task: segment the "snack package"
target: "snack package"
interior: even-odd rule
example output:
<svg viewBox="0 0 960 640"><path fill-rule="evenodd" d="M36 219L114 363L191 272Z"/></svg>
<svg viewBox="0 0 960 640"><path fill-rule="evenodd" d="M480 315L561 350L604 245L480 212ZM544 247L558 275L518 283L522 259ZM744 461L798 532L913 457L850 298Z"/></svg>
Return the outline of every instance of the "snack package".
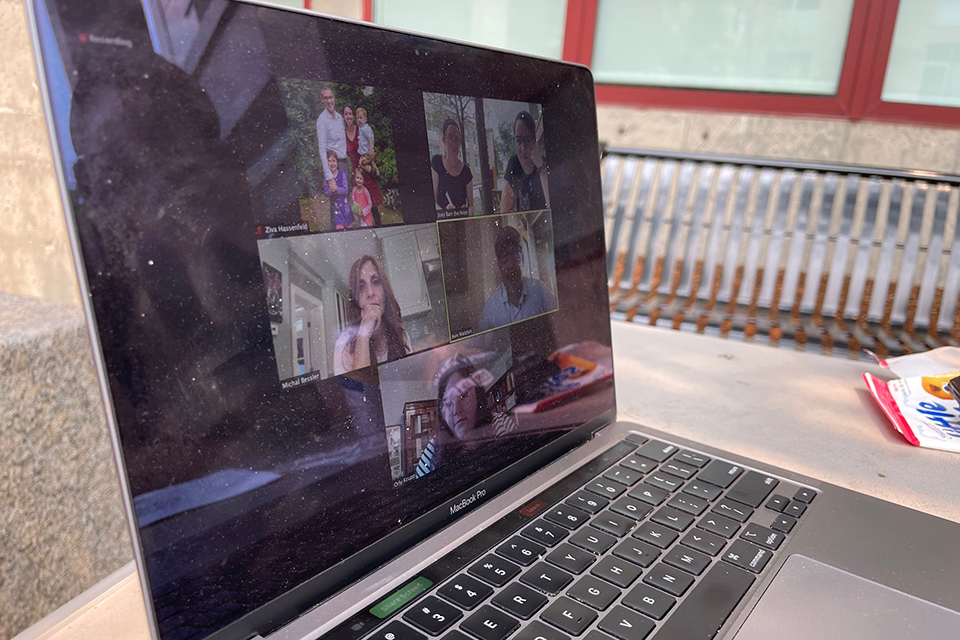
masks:
<svg viewBox="0 0 960 640"><path fill-rule="evenodd" d="M556 366L558 372L545 380L525 399L525 403L514 408L515 413L532 413L541 411L549 407L612 377L612 370L602 364L574 355L563 350L558 350L549 356L548 360Z"/></svg>
<svg viewBox="0 0 960 640"><path fill-rule="evenodd" d="M864 371L863 377L873 397L898 431L913 445L949 451L960 452L960 406L944 386L960 375L959 370L935 375L905 377L886 382Z"/></svg>
<svg viewBox="0 0 960 640"><path fill-rule="evenodd" d="M900 378L952 371L960 369L960 347L944 346L924 352L885 359L881 359L878 355L867 349L862 350L875 359L882 368L888 369Z"/></svg>

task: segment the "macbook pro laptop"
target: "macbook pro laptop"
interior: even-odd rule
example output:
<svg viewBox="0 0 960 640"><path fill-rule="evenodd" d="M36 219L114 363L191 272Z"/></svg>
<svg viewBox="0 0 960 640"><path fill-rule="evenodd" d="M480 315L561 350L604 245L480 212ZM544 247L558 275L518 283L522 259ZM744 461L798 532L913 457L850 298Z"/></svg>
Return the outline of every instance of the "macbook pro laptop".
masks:
<svg viewBox="0 0 960 640"><path fill-rule="evenodd" d="M429 38L287 9L223 0L27 0L45 107L149 623L156 640L417 640L479 640L960 637L960 526L616 419L594 89L585 67Z"/></svg>

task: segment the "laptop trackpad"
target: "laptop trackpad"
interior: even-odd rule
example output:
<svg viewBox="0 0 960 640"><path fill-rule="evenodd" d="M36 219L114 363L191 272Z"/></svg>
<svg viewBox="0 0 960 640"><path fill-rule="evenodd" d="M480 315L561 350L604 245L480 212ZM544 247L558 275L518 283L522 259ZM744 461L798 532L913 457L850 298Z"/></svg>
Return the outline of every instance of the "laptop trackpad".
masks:
<svg viewBox="0 0 960 640"><path fill-rule="evenodd" d="M960 614L934 604L803 556L795 555L789 557L736 636L736 640L807 640L811 638L847 640L900 640L904 638L960 638Z"/></svg>

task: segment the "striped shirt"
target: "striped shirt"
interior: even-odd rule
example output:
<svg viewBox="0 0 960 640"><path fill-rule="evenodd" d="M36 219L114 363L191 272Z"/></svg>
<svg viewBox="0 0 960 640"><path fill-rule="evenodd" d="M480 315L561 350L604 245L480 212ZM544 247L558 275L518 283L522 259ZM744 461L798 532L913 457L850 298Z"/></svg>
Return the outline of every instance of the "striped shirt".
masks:
<svg viewBox="0 0 960 640"><path fill-rule="evenodd" d="M444 462L441 452L438 451L437 441L437 437L433 436L429 441L422 453L418 462L415 472L417 477L422 477L442 466ZM512 432L516 431L518 425L514 417L510 413L494 412L492 420L495 434L498 438Z"/></svg>

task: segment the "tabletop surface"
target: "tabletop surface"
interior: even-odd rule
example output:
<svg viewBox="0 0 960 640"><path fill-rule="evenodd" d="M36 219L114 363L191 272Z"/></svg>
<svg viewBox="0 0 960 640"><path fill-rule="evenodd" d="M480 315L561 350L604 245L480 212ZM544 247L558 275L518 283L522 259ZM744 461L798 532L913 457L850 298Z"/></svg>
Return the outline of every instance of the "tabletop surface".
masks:
<svg viewBox="0 0 960 640"><path fill-rule="evenodd" d="M889 423L867 389L861 373L866 370L886 380L896 377L875 364L679 332L613 322L615 376L619 419L634 421L799 473L960 523L960 454L911 446Z"/></svg>
<svg viewBox="0 0 960 640"><path fill-rule="evenodd" d="M869 394L860 374L866 369L887 380L894 376L868 363L642 326L613 322L614 361L619 418L691 439L960 523L960 455L915 447L907 443L892 427ZM138 583L132 563L19 636L14 640L150 640Z"/></svg>

